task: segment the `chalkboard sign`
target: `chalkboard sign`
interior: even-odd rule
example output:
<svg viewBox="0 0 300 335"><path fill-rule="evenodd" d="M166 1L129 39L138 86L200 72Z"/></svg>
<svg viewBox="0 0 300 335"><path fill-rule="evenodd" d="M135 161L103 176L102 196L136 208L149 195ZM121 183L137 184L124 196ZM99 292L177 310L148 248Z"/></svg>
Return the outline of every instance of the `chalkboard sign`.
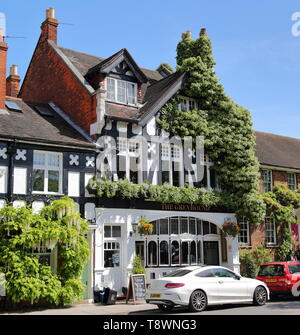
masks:
<svg viewBox="0 0 300 335"><path fill-rule="evenodd" d="M134 274L136 275L131 275L129 281L129 286L128 288L126 301L127 303L130 299L134 302L138 300L143 300L145 299L146 289L145 275L143 274Z"/></svg>

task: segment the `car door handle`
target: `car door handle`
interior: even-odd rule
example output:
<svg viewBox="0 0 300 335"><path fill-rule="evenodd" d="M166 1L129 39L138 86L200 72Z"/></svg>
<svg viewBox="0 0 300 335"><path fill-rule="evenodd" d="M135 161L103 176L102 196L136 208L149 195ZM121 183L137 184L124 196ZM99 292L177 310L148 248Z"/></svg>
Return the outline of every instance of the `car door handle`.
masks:
<svg viewBox="0 0 300 335"><path fill-rule="evenodd" d="M225 282L221 281L218 281L219 284L223 284Z"/></svg>

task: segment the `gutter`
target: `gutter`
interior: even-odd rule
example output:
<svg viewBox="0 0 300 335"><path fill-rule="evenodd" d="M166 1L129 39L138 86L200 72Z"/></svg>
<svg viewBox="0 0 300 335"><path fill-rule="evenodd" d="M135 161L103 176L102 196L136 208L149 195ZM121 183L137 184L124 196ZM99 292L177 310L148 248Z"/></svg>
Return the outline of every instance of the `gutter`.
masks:
<svg viewBox="0 0 300 335"><path fill-rule="evenodd" d="M29 138L28 140L18 137L12 136L8 136L6 137L0 137L0 141L6 141L18 143L31 144L46 146L53 147L57 147L66 148L87 150L96 152L96 143L95 145L95 149L90 146L83 146L85 145L80 146L80 145L77 146L73 144L67 144L69 143L63 144L59 142L53 142L49 143L49 141L45 140L40 140Z"/></svg>

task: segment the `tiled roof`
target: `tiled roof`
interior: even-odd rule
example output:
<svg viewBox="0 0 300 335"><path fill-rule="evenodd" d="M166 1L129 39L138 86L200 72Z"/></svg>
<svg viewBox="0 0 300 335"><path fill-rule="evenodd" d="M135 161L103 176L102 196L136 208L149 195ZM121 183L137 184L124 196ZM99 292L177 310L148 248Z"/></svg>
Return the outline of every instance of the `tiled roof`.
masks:
<svg viewBox="0 0 300 335"><path fill-rule="evenodd" d="M261 132L255 132L256 138L256 155L260 163L260 164L287 168L300 169L300 139L283 136L269 133Z"/></svg>
<svg viewBox="0 0 300 335"><path fill-rule="evenodd" d="M26 103L20 99L14 98L7 98L7 101L14 101L21 108L21 112L8 109L8 114L0 114L0 137L23 139L30 140L36 142L58 144L68 146L74 146L90 148L95 148L95 144L88 141L77 131L72 127L53 110L48 104ZM42 106L45 112L49 111L50 116L42 115L37 111L36 106Z"/></svg>
<svg viewBox="0 0 300 335"><path fill-rule="evenodd" d="M59 47L59 48L70 60L83 76L85 76L89 70L105 60L105 58L94 56L84 53L83 53L73 50L61 47ZM163 78L159 72L153 70L142 68L140 68L143 73L145 74L149 81L157 81L162 79ZM110 58L113 56L109 57Z"/></svg>

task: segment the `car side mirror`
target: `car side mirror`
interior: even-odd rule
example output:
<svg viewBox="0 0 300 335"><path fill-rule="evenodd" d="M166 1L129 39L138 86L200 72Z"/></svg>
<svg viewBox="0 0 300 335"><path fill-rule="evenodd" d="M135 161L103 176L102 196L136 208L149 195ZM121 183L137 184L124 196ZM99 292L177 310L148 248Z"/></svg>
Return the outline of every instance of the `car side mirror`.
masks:
<svg viewBox="0 0 300 335"><path fill-rule="evenodd" d="M236 275L235 278L236 280L240 280L242 278L240 276Z"/></svg>

